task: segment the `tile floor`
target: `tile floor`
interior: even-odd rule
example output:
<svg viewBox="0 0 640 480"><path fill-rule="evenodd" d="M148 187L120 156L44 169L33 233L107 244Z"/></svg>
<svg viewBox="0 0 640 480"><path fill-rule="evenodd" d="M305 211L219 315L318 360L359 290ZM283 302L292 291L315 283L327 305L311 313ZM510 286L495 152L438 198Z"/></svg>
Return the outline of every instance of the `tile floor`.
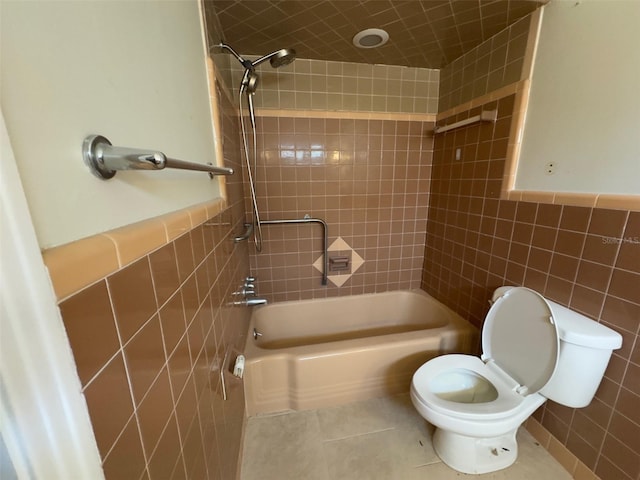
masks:
<svg viewBox="0 0 640 480"><path fill-rule="evenodd" d="M447 480L468 476L451 469L442 463L433 450L430 439L432 428L415 411L407 395L376 399L330 408L248 418L245 436L241 480L412 480L416 479ZM572 476L539 444L523 427L518 434L519 458L510 468L489 474L467 477L491 480L569 480Z"/></svg>

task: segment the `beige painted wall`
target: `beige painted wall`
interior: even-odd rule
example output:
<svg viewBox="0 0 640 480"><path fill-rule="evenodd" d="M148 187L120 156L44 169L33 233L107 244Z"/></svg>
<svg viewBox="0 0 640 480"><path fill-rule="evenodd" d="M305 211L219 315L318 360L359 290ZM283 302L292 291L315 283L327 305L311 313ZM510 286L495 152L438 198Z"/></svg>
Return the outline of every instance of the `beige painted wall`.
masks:
<svg viewBox="0 0 640 480"><path fill-rule="evenodd" d="M531 86L531 93L525 126L516 184L516 190L526 190L624 194L640 194L640 142L638 138L640 103L640 55L636 46L640 44L640 1L615 1L583 0L552 2L545 7ZM552 164L553 174L548 173L547 164Z"/></svg>
<svg viewBox="0 0 640 480"><path fill-rule="evenodd" d="M94 133L104 135L115 145L159 150L172 157L200 163L216 162L200 15L197 0L165 2L156 0L144 2L23 2L1 1L1 10L1 103L40 245L47 248L219 197L218 181L209 179L207 173L170 170L151 172L119 172L114 179L103 181L94 177L83 163L80 147L85 136Z"/></svg>

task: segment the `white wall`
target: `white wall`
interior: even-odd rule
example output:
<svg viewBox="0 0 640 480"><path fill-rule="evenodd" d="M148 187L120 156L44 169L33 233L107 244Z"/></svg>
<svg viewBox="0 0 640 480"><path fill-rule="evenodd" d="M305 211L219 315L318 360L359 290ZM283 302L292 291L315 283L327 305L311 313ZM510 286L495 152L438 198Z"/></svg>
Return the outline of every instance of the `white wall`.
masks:
<svg viewBox="0 0 640 480"><path fill-rule="evenodd" d="M640 52L640 2L636 0L609 1L597 0L555 0L545 7L532 80L532 87L516 181L516 190L560 191L598 193L640 194ZM555 174L546 174L546 164L554 162Z"/></svg>
<svg viewBox="0 0 640 480"><path fill-rule="evenodd" d="M211 199L219 196L218 181L209 179L207 173L174 170L118 172L114 179L103 181L93 176L83 162L80 150L84 136L95 133L107 137L114 145L159 150L171 157L201 163L216 163L201 24L197 0L165 1L38 1L30 2L1 0L0 4L1 30L0 100L41 248L47 248Z"/></svg>

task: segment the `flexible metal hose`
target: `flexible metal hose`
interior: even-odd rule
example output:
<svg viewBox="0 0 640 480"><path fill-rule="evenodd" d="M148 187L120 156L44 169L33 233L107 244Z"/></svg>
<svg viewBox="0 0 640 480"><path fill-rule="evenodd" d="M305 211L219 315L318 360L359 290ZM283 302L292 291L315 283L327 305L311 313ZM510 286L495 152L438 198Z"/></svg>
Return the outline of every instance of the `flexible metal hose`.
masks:
<svg viewBox="0 0 640 480"><path fill-rule="evenodd" d="M249 148L242 104L243 93L246 91L243 84L240 89L239 94L239 99L240 119L244 153L249 183L252 206L252 222L254 225L254 242L256 250L259 254L262 250L263 241L261 225L256 195L255 179L252 170ZM251 94L247 91L247 99L252 128L253 150L254 164L253 168L257 171L257 139L255 121L255 115Z"/></svg>

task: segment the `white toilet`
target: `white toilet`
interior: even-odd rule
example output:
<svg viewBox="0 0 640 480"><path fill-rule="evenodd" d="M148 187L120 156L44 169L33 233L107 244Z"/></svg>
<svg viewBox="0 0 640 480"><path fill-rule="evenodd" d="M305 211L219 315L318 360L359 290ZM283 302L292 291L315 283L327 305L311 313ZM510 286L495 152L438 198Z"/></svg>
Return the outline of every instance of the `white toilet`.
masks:
<svg viewBox="0 0 640 480"><path fill-rule="evenodd" d="M590 403L599 385L613 350L621 347L622 337L616 332L588 318L546 299L532 290L521 287L500 287L494 292L492 305L486 317L482 333L482 357L453 354L436 357L423 365L414 373L411 388L411 399L418 412L430 423L437 427L433 437L433 448L445 464L463 473L481 474L509 467L517 458L516 432L519 426L548 399L573 408L585 407Z"/></svg>

